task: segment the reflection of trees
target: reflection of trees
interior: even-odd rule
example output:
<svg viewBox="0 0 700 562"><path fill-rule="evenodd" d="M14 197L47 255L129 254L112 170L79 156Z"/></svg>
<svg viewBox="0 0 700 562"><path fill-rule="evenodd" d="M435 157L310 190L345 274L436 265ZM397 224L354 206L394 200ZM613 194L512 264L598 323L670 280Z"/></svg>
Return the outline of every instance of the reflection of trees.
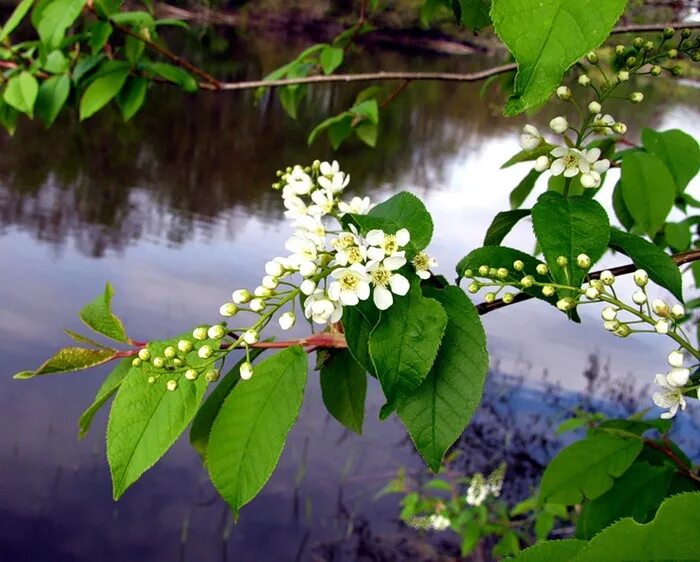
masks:
<svg viewBox="0 0 700 562"><path fill-rule="evenodd" d="M123 124L116 110L106 111L82 125L74 116L66 116L47 132L37 123L23 122L15 138L1 137L0 174L0 229L17 223L40 239L60 246L71 237L85 254L100 255L108 248L120 249L143 235L181 245L197 230L212 228L212 221L231 221L237 208L272 219L282 215L274 193L268 189L277 168L286 164L336 156L355 178L354 189L364 191L409 177L414 185L430 186L440 181L446 162L475 149L485 140L510 132L514 123L501 118L493 96L501 97L494 88L482 99L479 84L414 83L383 112L379 144L375 151L350 141L335 156L323 140L310 149L306 144L307 131L326 116L348 107L361 87L337 85L313 88L302 108L299 124L286 117L271 93L256 103L252 92L223 94L203 93L191 96L160 86L144 109L131 123ZM243 42L233 38L229 51L237 53L234 62L226 61L224 55L211 55L211 63L226 79L240 79L263 75L303 47L280 46L265 40ZM364 51L350 61L353 70L420 68L438 70L469 71L499 62L489 58L408 56L400 53ZM653 104L624 108L630 112L653 111ZM184 52L194 48L194 42L181 45ZM228 227L225 235L232 236L236 229Z"/></svg>

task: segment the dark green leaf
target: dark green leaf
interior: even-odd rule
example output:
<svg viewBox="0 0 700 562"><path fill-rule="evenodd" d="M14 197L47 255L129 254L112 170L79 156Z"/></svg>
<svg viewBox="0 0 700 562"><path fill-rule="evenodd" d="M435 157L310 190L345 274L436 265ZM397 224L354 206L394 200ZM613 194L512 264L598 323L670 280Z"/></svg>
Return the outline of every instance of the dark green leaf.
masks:
<svg viewBox="0 0 700 562"><path fill-rule="evenodd" d="M357 362L368 372L374 376L376 376L375 370L369 352L369 338L370 334L379 321L380 312L371 302L365 301L355 306L349 307L344 307L343 311L342 322L346 340L350 352Z"/></svg>
<svg viewBox="0 0 700 562"><path fill-rule="evenodd" d="M101 109L115 97L124 84L129 73L128 69L120 68L116 70L103 75L95 79L85 91L82 96L80 103L80 120L87 119Z"/></svg>
<svg viewBox="0 0 700 562"><path fill-rule="evenodd" d="M76 347L68 347L60 350L34 371L24 371L16 374L13 378L20 379L26 379L41 375L64 373L87 369L107 362L115 358L117 351L113 349L91 349Z"/></svg>
<svg viewBox="0 0 700 562"><path fill-rule="evenodd" d="M532 169L511 192L510 197L510 201L511 209L518 209L533 190L537 181L541 174L541 173L533 169Z"/></svg>
<svg viewBox="0 0 700 562"><path fill-rule="evenodd" d="M453 0L452 4L454 8L460 8L454 12L456 17L461 24L474 33L476 33L491 24L491 19L489 13L491 0Z"/></svg>
<svg viewBox="0 0 700 562"><path fill-rule="evenodd" d="M140 11L131 11L129 12L121 12L112 14L110 18L113 22L124 25L129 25L137 27L144 27L148 28L153 27L154 23L153 17L148 12Z"/></svg>
<svg viewBox="0 0 700 562"><path fill-rule="evenodd" d="M664 226L664 236L668 244L673 250L678 252L686 250L690 246L691 240L691 224L687 221L683 221L678 223L666 223Z"/></svg>
<svg viewBox="0 0 700 562"><path fill-rule="evenodd" d="M622 226L629 232L635 225L635 221L625 204L622 192L622 182L618 181L615 186L613 191L612 202L616 217Z"/></svg>
<svg viewBox="0 0 700 562"><path fill-rule="evenodd" d="M16 129L16 125L18 113L16 109L15 109L6 102L3 97L0 97L0 123L10 135L13 135Z"/></svg>
<svg viewBox="0 0 700 562"><path fill-rule="evenodd" d="M114 293L111 283L107 283L103 294L97 297L90 303L83 308L80 313L80 318L84 323L97 332L117 341L124 342L128 340L121 320L111 312L111 303Z"/></svg>
<svg viewBox="0 0 700 562"><path fill-rule="evenodd" d="M90 35L89 44L93 54L99 53L105 46L113 30L110 23L102 21L97 21L92 24L90 28Z"/></svg>
<svg viewBox="0 0 700 562"><path fill-rule="evenodd" d="M132 358L126 358L119 362L106 378L98 390L93 402L83 413L80 418L78 423L79 429L79 438L83 438L87 433L94 417L97 412L117 391L123 379L132 367Z"/></svg>
<svg viewBox="0 0 700 562"><path fill-rule="evenodd" d="M145 46L144 42L137 38L130 35L126 37L124 46L126 59L134 66L140 58L144 51Z"/></svg>
<svg viewBox="0 0 700 562"><path fill-rule="evenodd" d="M367 383L367 376L363 367L355 361L350 352L345 349L327 354L324 358L320 370L320 381L323 401L329 413L338 421L349 429L357 433L362 433Z"/></svg>
<svg viewBox="0 0 700 562"><path fill-rule="evenodd" d="M512 210L499 212L494 218L486 233L483 244L484 246L495 245L500 245L505 237L522 218L530 215L530 209L516 209Z"/></svg>
<svg viewBox="0 0 700 562"><path fill-rule="evenodd" d="M148 84L147 78L130 76L120 91L116 98L117 104L121 110L124 121L130 120L140 109L144 103Z"/></svg>
<svg viewBox="0 0 700 562"><path fill-rule="evenodd" d="M52 125L69 96L71 84L70 79L67 75L51 77L43 81L40 85L36 101L35 108L37 116L43 121L46 127L50 127Z"/></svg>
<svg viewBox="0 0 700 562"><path fill-rule="evenodd" d="M690 182L697 174L700 169L700 148L697 141L691 136L677 129L659 132L646 128L642 132L642 140L646 151L662 160L673 176L677 193L682 193Z"/></svg>

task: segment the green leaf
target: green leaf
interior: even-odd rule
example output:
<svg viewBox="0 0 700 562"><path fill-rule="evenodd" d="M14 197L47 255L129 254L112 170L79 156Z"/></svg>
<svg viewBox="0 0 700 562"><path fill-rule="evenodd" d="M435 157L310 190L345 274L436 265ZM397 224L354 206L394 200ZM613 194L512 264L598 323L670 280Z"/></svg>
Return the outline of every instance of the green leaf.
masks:
<svg viewBox="0 0 700 562"><path fill-rule="evenodd" d="M64 329L64 332L72 339L80 343L89 345L105 349L108 349L108 347L90 338L69 329Z"/></svg>
<svg viewBox="0 0 700 562"><path fill-rule="evenodd" d="M427 247L432 238L433 230L433 222L430 214L421 200L413 194L404 191L393 196L373 208L367 216L390 220L396 225L397 229L407 228L411 235L411 242L416 250L420 251Z"/></svg>
<svg viewBox="0 0 700 562"><path fill-rule="evenodd" d="M84 120L90 117L105 106L111 100L116 96L124 84L130 71L125 68L119 68L113 71L96 78L88 87L83 94L80 103L80 120Z"/></svg>
<svg viewBox="0 0 700 562"><path fill-rule="evenodd" d="M196 369L203 370L211 365L211 359L204 360L198 357L197 352L193 350L183 359L186 366L169 370L155 369L151 362L142 362L140 366L131 368L122 381L111 407L107 429L107 456L111 471L114 499L118 498L171 447L190 422L198 408L207 386L206 378L202 373L193 382L184 377L185 370L190 366ZM149 342L148 347L152 357L163 356L165 347L176 346L179 338ZM171 379L178 384L174 391L167 390L166 385ZM218 349L219 341L205 340L202 344L211 345L214 349ZM191 333L182 335L191 339ZM150 376L156 380L149 384Z"/></svg>
<svg viewBox="0 0 700 562"><path fill-rule="evenodd" d="M556 283L580 287L588 271L578 266L576 260L578 255L587 254L593 263L597 262L607 249L610 229L607 214L600 204L593 200L582 196L564 197L554 192L546 192L540 196L532 209L533 228L552 275ZM557 264L557 259L560 255L568 259L568 266L562 267ZM558 290L560 296L569 293L565 290Z"/></svg>
<svg viewBox="0 0 700 562"><path fill-rule="evenodd" d="M664 236L668 244L673 250L678 252L686 250L690 246L691 240L691 223L688 221L684 221L677 223L666 223L664 226Z"/></svg>
<svg viewBox="0 0 700 562"><path fill-rule="evenodd" d="M10 135L13 135L16 129L16 125L18 113L17 110L5 102L4 98L0 96L0 123Z"/></svg>
<svg viewBox="0 0 700 562"><path fill-rule="evenodd" d="M622 182L618 181L615 186L613 191L612 200L613 208L616 216L621 225L629 232L635 225L635 221L624 202L622 191Z"/></svg>
<svg viewBox="0 0 700 562"><path fill-rule="evenodd" d="M125 40L124 48L126 59L134 66L141 57L144 51L145 45L143 41L135 37L128 35Z"/></svg>
<svg viewBox="0 0 700 562"><path fill-rule="evenodd" d="M90 28L90 34L89 45L93 54L99 53L105 46L113 30L112 26L108 22L98 21L92 24Z"/></svg>
<svg viewBox="0 0 700 562"><path fill-rule="evenodd" d="M211 428L225 400L240 380L240 366L247 359L244 357L235 364L217 384L201 406L197 412L192 422L189 437L190 444L204 458L206 454ZM249 351L249 357L251 362L255 360L265 349L255 348Z"/></svg>
<svg viewBox="0 0 700 562"><path fill-rule="evenodd" d="M22 71L18 74L13 76L8 82L4 94L4 99L7 103L18 111L26 114L33 119L34 106L38 93L39 88L38 83L34 76L27 71Z"/></svg>
<svg viewBox="0 0 700 562"><path fill-rule="evenodd" d="M369 99L357 104L350 108L349 112L355 115L363 118L376 125L379 123L379 107L376 99Z"/></svg>
<svg viewBox="0 0 700 562"><path fill-rule="evenodd" d="M654 520L646 524L640 524L629 518L620 520L597 535L571 559L571 562L592 562L603 561L607 562L642 561L693 560L700 551L700 535L697 531L700 520L700 493L685 493L668 498L662 503Z"/></svg>
<svg viewBox="0 0 700 562"><path fill-rule="evenodd" d="M540 496L543 501L573 505L581 502L583 498L594 499L602 495L613 486L614 479L622 475L631 465L643 448L642 439L628 439L610 434L598 434L576 442L560 451L545 469L541 482Z"/></svg>
<svg viewBox="0 0 700 562"><path fill-rule="evenodd" d="M86 0L52 0L45 4L40 13L40 18L36 27L40 38L46 49L50 51L59 47L65 36L66 30L73 24L80 14L85 4Z"/></svg>
<svg viewBox="0 0 700 562"><path fill-rule="evenodd" d="M126 358L119 362L106 378L98 390L93 402L83 413L80 418L78 423L79 429L79 438L83 438L87 433L94 417L97 412L117 391L123 379L132 367L132 358Z"/></svg>
<svg viewBox="0 0 700 562"><path fill-rule="evenodd" d="M616 521L624 517L632 517L637 521L641 523L647 522L650 515L654 513L664 498L674 472L672 468L665 466L661 467L653 466L645 462L636 462L618 479L610 490L601 496L585 504L576 524L576 538L589 539Z"/></svg>
<svg viewBox="0 0 700 562"><path fill-rule="evenodd" d="M327 75L331 74L342 64L344 55L344 50L340 48L330 46L326 46L320 51L319 60L324 73Z"/></svg>
<svg viewBox="0 0 700 562"><path fill-rule="evenodd" d="M191 74L176 66L165 63L149 63L143 67L163 78L179 85L185 92L192 93L198 91L198 84Z"/></svg>
<svg viewBox="0 0 700 562"><path fill-rule="evenodd" d="M461 24L474 33L476 33L491 24L491 19L489 13L491 3L490 0L453 0L452 3L456 18Z"/></svg>
<svg viewBox="0 0 700 562"><path fill-rule="evenodd" d="M92 329L101 334L117 341L124 342L128 341L123 325L120 319L112 313L111 306L114 291L110 283L107 283L103 294L97 297L82 309L80 313L81 320Z"/></svg>
<svg viewBox="0 0 700 562"><path fill-rule="evenodd" d="M303 400L307 366L307 356L299 345L280 352L258 363L254 375L250 380L236 386L226 399L211 429L207 454L207 464L212 481L219 492L237 515L240 508L254 498L268 480L279 460L288 433L295 422Z"/></svg>
<svg viewBox="0 0 700 562"><path fill-rule="evenodd" d="M153 27L154 23L153 17L148 12L142 11L131 11L129 12L120 12L112 14L110 18L113 22L124 25L129 25L142 28L144 27L149 28Z"/></svg>
<svg viewBox="0 0 700 562"><path fill-rule="evenodd" d="M117 351L113 349L90 349L78 347L68 347L60 350L54 355L33 371L24 371L16 374L13 378L20 379L26 379L41 375L56 374L70 372L87 369L108 362L116 357Z"/></svg>
<svg viewBox="0 0 700 562"><path fill-rule="evenodd" d="M381 313L381 320L369 335L369 352L387 402L382 409L381 418L386 418L396 406L399 399L410 395L417 389L426 377L436 358L447 322L447 315L438 301L423 296L417 283L413 283L407 295L395 298L392 306Z"/></svg>
<svg viewBox="0 0 700 562"><path fill-rule="evenodd" d="M532 150L522 150L514 155L507 161L501 165L501 170L510 167L515 164L528 161L533 161L543 155L549 155L554 146L547 143L541 143L539 146Z"/></svg>
<svg viewBox="0 0 700 562"><path fill-rule="evenodd" d="M541 173L533 169L532 169L511 192L510 197L510 203L511 209L518 209L533 190L537 181L541 174Z"/></svg>
<svg viewBox="0 0 700 562"><path fill-rule="evenodd" d="M560 562L569 561L588 544L584 540L569 539L540 542L526 549L510 560L510 562Z"/></svg>
<svg viewBox="0 0 700 562"><path fill-rule="evenodd" d="M328 353L321 364L320 373L320 381L323 401L329 413L342 424L352 431L361 434L364 416L367 378L364 368L356 362L348 350L340 350L336 352Z"/></svg>
<svg viewBox="0 0 700 562"><path fill-rule="evenodd" d="M42 67L45 70L53 74L59 74L64 73L68 69L69 63L68 59L64 55L62 51L58 50L54 50L49 53Z"/></svg>
<svg viewBox="0 0 700 562"><path fill-rule="evenodd" d="M436 473L439 469L445 452L459 437L470 420L480 401L488 368L488 354L486 348L486 337L476 309L469 298L458 287L450 286L442 290L425 286L425 295L441 303L448 319L441 345L434 363L427 377L414 393L399 402L398 415L406 426L417 449L430 468Z"/></svg>
<svg viewBox="0 0 700 562"><path fill-rule="evenodd" d="M34 0L22 0L15 8L0 32L0 42L4 41L17 27L22 21L34 3Z"/></svg>
<svg viewBox="0 0 700 562"><path fill-rule="evenodd" d="M378 126L372 123L367 122L363 122L354 128L355 133L360 140L369 146L375 148L378 135Z"/></svg>
<svg viewBox="0 0 700 562"><path fill-rule="evenodd" d="M661 159L672 174L676 188L676 192L680 194L685 190L689 183L697 174L700 169L700 147L694 138L680 130L676 129L660 132L645 127L642 132L642 141L647 152Z"/></svg>
<svg viewBox="0 0 700 562"><path fill-rule="evenodd" d="M668 433L672 427L672 421L665 419L657 418L648 420L640 419L609 419L602 422L597 426L595 431L622 431L628 433L633 433L641 436L648 431L655 430L663 434Z"/></svg>
<svg viewBox="0 0 700 562"><path fill-rule="evenodd" d="M627 152L622 159L621 173L621 183L622 197L625 205L634 221L652 238L660 230L673 206L676 194L675 183L672 175L662 160L655 156L639 151Z"/></svg>
<svg viewBox="0 0 700 562"><path fill-rule="evenodd" d="M142 77L138 77L130 76L120 91L116 98L117 104L120 109L125 122L130 120L141 108L144 102L148 85L148 80Z"/></svg>
<svg viewBox="0 0 700 562"><path fill-rule="evenodd" d="M574 417L566 420L561 423L557 428L555 432L558 435L562 434L567 432L574 431L586 425L586 419L579 417Z"/></svg>
<svg viewBox="0 0 700 562"><path fill-rule="evenodd" d="M531 211L528 209L514 209L512 210L499 212L494 218L486 233L483 244L484 246L495 245L500 245L505 237L522 218L529 216Z"/></svg>
<svg viewBox="0 0 700 562"><path fill-rule="evenodd" d="M610 231L610 247L630 257L637 268L646 270L651 280L670 291L678 300L683 301L683 297L681 273L679 268L670 256L652 243L639 236L626 233L612 227Z"/></svg>
<svg viewBox="0 0 700 562"><path fill-rule="evenodd" d="M44 123L47 128L52 125L69 96L70 92L71 82L69 76L64 74L60 76L53 76L43 81L39 88L35 106L36 114Z"/></svg>
<svg viewBox="0 0 700 562"><path fill-rule="evenodd" d="M380 313L378 309L369 301L361 301L358 305L350 307L344 307L343 311L342 322L346 341L350 352L356 361L363 367L365 371L376 377L376 373L369 352L369 340L370 334L379 321Z"/></svg>
<svg viewBox="0 0 700 562"><path fill-rule="evenodd" d="M546 100L560 84L565 71L589 51L599 46L607 37L624 10L627 0L607 0L603 2L596 0L549 0L545 2L536 2L532 0L493 0L491 14L496 33L506 45L518 63L518 73L515 80L515 90L505 108L504 115L515 115Z"/></svg>

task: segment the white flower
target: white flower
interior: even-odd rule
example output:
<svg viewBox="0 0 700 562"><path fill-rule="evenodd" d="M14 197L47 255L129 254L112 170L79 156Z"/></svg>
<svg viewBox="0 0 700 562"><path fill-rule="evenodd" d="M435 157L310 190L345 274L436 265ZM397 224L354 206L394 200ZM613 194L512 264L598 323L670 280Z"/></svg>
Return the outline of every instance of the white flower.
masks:
<svg viewBox="0 0 700 562"><path fill-rule="evenodd" d="M295 236L306 238L314 242L317 247L322 247L325 243L326 229L319 217L304 216L296 219L293 224L294 227L300 229L295 232Z"/></svg>
<svg viewBox="0 0 700 562"><path fill-rule="evenodd" d="M373 261L368 264L367 269L374 287L373 296L373 301L376 307L380 310L387 310L393 303L393 298L392 293L402 296L406 295L410 288L410 283L403 275L394 272L407 263L405 257L401 256L387 257L382 261Z"/></svg>
<svg viewBox="0 0 700 562"><path fill-rule="evenodd" d="M662 391L653 392L652 399L656 406L670 410L661 414L660 417L666 419L674 418L679 408L685 411L686 403L682 393L682 389L672 383L663 374L657 374L655 378L655 383L662 387Z"/></svg>
<svg viewBox="0 0 700 562"><path fill-rule="evenodd" d="M298 165L293 168L291 173L287 175L286 179L289 190L286 193L290 192L296 195L304 195L309 193L313 189L314 185L313 181L309 175Z"/></svg>
<svg viewBox="0 0 700 562"><path fill-rule="evenodd" d="M604 270L600 275L600 280L604 285L608 285L609 286L614 284L615 280L614 274L610 271L608 270Z"/></svg>
<svg viewBox="0 0 700 562"><path fill-rule="evenodd" d="M382 259L388 256L393 256L399 254L401 249L409 243L410 239L410 232L403 227L394 234L388 234L380 230L370 230L367 234L365 239L369 246L367 253L368 258L373 261Z"/></svg>
<svg viewBox="0 0 700 562"><path fill-rule="evenodd" d="M253 329L249 329L244 332L242 337L244 342L249 345L253 345L259 341L259 335L257 331Z"/></svg>
<svg viewBox="0 0 700 562"><path fill-rule="evenodd" d="M553 176L557 176L562 174L566 177L573 177L579 174L580 170L580 163L584 160L582 151L573 148L563 147L554 148L550 153L556 158L551 165L550 170Z"/></svg>
<svg viewBox="0 0 700 562"><path fill-rule="evenodd" d="M674 367L667 373L666 378L667 382L672 385L677 387L681 387L685 385L688 381L690 376L690 369L682 367Z"/></svg>
<svg viewBox="0 0 700 562"><path fill-rule="evenodd" d="M310 279L305 279L300 285L300 290L303 294L307 295L311 295L315 291L316 287L316 282Z"/></svg>
<svg viewBox="0 0 700 562"><path fill-rule="evenodd" d="M536 159L534 167L535 171L539 172L543 172L548 169L549 169L550 165L550 160L548 156L542 155Z"/></svg>
<svg viewBox="0 0 700 562"><path fill-rule="evenodd" d="M654 299L652 302L652 308L657 315L662 316L668 316L670 313L670 309L669 305L660 299Z"/></svg>
<svg viewBox="0 0 700 562"><path fill-rule="evenodd" d="M337 264L344 267L349 265L360 264L366 261L367 257L367 247L363 245L360 244L356 245L352 245L336 252L335 257Z"/></svg>
<svg viewBox="0 0 700 562"><path fill-rule="evenodd" d="M489 491L489 488L482 474L477 472L472 478L466 496L466 501L469 505L476 506L481 505L488 495Z"/></svg>
<svg viewBox="0 0 700 562"><path fill-rule="evenodd" d="M585 74L583 74L578 77L578 84L584 87L586 87L591 84L591 79Z"/></svg>
<svg viewBox="0 0 700 562"><path fill-rule="evenodd" d="M263 277L263 278L261 283L262 287L270 290L276 289L279 284L278 278L271 275L267 275Z"/></svg>
<svg viewBox="0 0 700 562"><path fill-rule="evenodd" d="M663 335L664 334L668 334L669 330L669 323L665 320L662 319L657 321L654 327L656 332Z"/></svg>
<svg viewBox="0 0 700 562"><path fill-rule="evenodd" d="M329 297L334 301L338 301L346 306L354 306L361 300L365 300L369 297L370 291L370 277L364 266L358 264L354 264L349 267L343 267L333 270L330 275L335 279L330 285L328 291Z"/></svg>
<svg viewBox="0 0 700 562"><path fill-rule="evenodd" d="M520 136L520 144L523 149L528 151L533 150L539 146L543 140L541 135L537 128L532 125L527 124L523 127L523 131Z"/></svg>
<svg viewBox="0 0 700 562"><path fill-rule="evenodd" d="M600 103L596 101L593 101L589 103L588 108L589 112L596 115L600 113L602 109L602 107Z"/></svg>
<svg viewBox="0 0 700 562"><path fill-rule="evenodd" d="M582 175L581 178L581 184L586 188L595 188L599 186L602 180L601 175L606 172L610 167L610 163L608 159L599 160L601 153L600 149L596 148L583 151L584 158L583 162L588 163L588 171L585 171L583 166L581 166Z"/></svg>
<svg viewBox="0 0 700 562"><path fill-rule="evenodd" d="M601 314L602 318L606 321L611 321L616 319L617 314L617 310L614 308L610 306L607 307L602 310Z"/></svg>
<svg viewBox="0 0 700 562"><path fill-rule="evenodd" d="M342 192L349 183L351 177L340 171L330 176L319 176L317 181L320 187L326 190L332 194Z"/></svg>
<svg viewBox="0 0 700 562"><path fill-rule="evenodd" d="M265 270L266 274L275 277L280 277L284 272L284 266L278 261L272 260L265 263Z"/></svg>
<svg viewBox="0 0 700 562"><path fill-rule="evenodd" d="M673 350L668 356L668 362L670 366L675 368L679 368L683 366L684 358L683 352L679 350Z"/></svg>
<svg viewBox="0 0 700 562"><path fill-rule="evenodd" d="M333 302L323 290L318 289L304 301L304 309L305 317L312 320L316 323L320 324L335 323L339 321L342 315L342 306L338 302Z"/></svg>
<svg viewBox="0 0 700 562"><path fill-rule="evenodd" d="M632 295L632 299L634 303L641 306L647 302L647 295L643 292L645 291L635 291Z"/></svg>
<svg viewBox="0 0 700 562"><path fill-rule="evenodd" d="M635 284L640 287L643 287L647 285L649 280L649 277L647 273L644 269L639 269L634 272L633 276Z"/></svg>
<svg viewBox="0 0 700 562"><path fill-rule="evenodd" d="M279 317L278 321L280 326L282 330L289 330L295 324L296 318L295 314L292 312L285 312Z"/></svg>
<svg viewBox="0 0 700 562"><path fill-rule="evenodd" d="M368 213L374 206L371 202L369 197L359 198L361 197L353 197L349 203L342 201L338 203L338 209L341 214L346 214L346 213L363 215Z"/></svg>
<svg viewBox="0 0 700 562"><path fill-rule="evenodd" d="M598 298L599 294L600 294L598 289L596 288L591 286L586 289L585 293L586 297L590 300L594 300Z"/></svg>
<svg viewBox="0 0 700 562"><path fill-rule="evenodd" d="M236 290L232 293L232 299L233 303L238 304L246 303L250 301L253 295L246 289L242 289Z"/></svg>
<svg viewBox="0 0 700 562"><path fill-rule="evenodd" d="M297 219L301 217L309 215L309 209L304 201L299 197L293 194L283 198L283 203L286 209L285 216L290 219Z"/></svg>
<svg viewBox="0 0 700 562"><path fill-rule="evenodd" d="M253 367L251 363L246 361L247 362L242 363L239 369L240 378L244 380L249 380L253 375Z"/></svg>
<svg viewBox="0 0 700 562"><path fill-rule="evenodd" d="M428 519L428 526L432 529L439 531L449 528L450 524L450 520L446 517L442 515L438 514L431 514Z"/></svg>
<svg viewBox="0 0 700 562"><path fill-rule="evenodd" d="M608 160L599 160L601 151L596 148L582 151L574 148L570 148L562 146L552 150L551 153L556 159L552 164L550 170L553 175L557 176L562 174L566 177L573 177L581 173L582 175L581 181L584 187L596 187L600 185L601 179L601 174L608 170L610 163Z"/></svg>
<svg viewBox="0 0 700 562"><path fill-rule="evenodd" d="M679 304L676 304L671 307L670 313L671 315L674 319L678 319L682 318L685 314L685 310L683 306Z"/></svg>
<svg viewBox="0 0 700 562"><path fill-rule="evenodd" d="M325 176L332 177L340 171L339 163L336 159L331 163L325 161L320 163L319 168L321 175Z"/></svg>
<svg viewBox="0 0 700 562"><path fill-rule="evenodd" d="M266 304L265 300L261 298L255 298L250 301L250 307L251 311L255 312L259 312L263 310L265 308Z"/></svg>
<svg viewBox="0 0 700 562"><path fill-rule="evenodd" d="M234 316L237 312L238 308L233 302L229 302L224 304L220 306L219 311L221 316L229 317Z"/></svg>
<svg viewBox="0 0 700 562"><path fill-rule="evenodd" d="M433 267L437 267L438 263L434 257L429 256L426 252L423 251L414 256L411 262L415 269L418 277L422 279L427 279L431 277L430 269Z"/></svg>
<svg viewBox="0 0 700 562"><path fill-rule="evenodd" d="M303 236L300 234L296 234L287 240L284 247L292 253L289 257L290 264L294 269L298 269L302 263L309 261L313 262L317 259L318 251L317 245L312 239L307 236Z"/></svg>
<svg viewBox="0 0 700 562"><path fill-rule="evenodd" d="M556 90L556 94L558 98L564 101L568 101L570 100L572 96L572 92L570 88L566 86L559 86Z"/></svg>
<svg viewBox="0 0 700 562"><path fill-rule="evenodd" d="M615 120L612 116L608 114L603 115L599 114L594 117L593 124L593 129L595 133L602 134L611 134L613 125L615 125Z"/></svg>
<svg viewBox="0 0 700 562"><path fill-rule="evenodd" d="M558 134L562 134L570 127L566 118L562 116L558 116L551 120L549 125L551 130Z"/></svg>
<svg viewBox="0 0 700 562"><path fill-rule="evenodd" d="M333 210L336 203L334 195L324 190L316 190L311 194L311 198L314 203L308 207L308 213L313 216L318 217L330 214Z"/></svg>

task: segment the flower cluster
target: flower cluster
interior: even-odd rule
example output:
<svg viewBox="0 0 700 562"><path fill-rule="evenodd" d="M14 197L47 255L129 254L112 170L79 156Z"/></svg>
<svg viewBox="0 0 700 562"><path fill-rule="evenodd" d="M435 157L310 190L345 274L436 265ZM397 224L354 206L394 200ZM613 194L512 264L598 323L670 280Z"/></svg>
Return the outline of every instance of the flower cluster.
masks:
<svg viewBox="0 0 700 562"><path fill-rule="evenodd" d="M473 475L469 486L466 493L466 501L468 505L475 506L481 505L488 496L499 497L501 492L505 476L507 466L503 461L497 468L496 467L486 479L480 472Z"/></svg>

